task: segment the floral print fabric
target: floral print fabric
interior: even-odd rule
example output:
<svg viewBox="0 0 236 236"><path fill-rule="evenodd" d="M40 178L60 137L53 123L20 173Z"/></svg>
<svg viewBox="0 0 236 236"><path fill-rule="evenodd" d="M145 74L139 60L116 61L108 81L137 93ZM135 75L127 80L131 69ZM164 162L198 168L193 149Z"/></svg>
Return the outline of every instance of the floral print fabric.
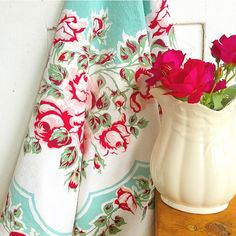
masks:
<svg viewBox="0 0 236 236"><path fill-rule="evenodd" d="M150 94L150 88L152 84L150 69L153 61L158 53L170 47L173 39L173 25L170 20L167 0L131 1L79 1L66 1L56 31L46 68L44 72L33 111L14 174L0 219L0 235L23 236L45 236L49 235L60 236L78 235L97 236L117 234L143 236L153 235L154 205L154 189L149 170L149 161L151 152L158 130L158 113L154 100Z"/></svg>

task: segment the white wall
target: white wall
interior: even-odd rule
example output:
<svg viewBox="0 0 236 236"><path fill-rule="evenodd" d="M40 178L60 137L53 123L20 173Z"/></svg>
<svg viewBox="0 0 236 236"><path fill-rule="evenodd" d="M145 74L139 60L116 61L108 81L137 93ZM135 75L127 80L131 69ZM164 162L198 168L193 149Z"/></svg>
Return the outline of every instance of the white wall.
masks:
<svg viewBox="0 0 236 236"><path fill-rule="evenodd" d="M63 1L41 0L31 0L27 1L15 0L4 1L0 0L0 207L1 209L12 175L18 155L32 110L33 104L47 59L55 27L63 5ZM224 33L229 34L234 34L236 30L236 4L232 3L236 0L170 0L171 6L171 10L176 27L176 34L179 48L188 53L190 57L204 58L210 61L210 54L209 52L210 42Z"/></svg>

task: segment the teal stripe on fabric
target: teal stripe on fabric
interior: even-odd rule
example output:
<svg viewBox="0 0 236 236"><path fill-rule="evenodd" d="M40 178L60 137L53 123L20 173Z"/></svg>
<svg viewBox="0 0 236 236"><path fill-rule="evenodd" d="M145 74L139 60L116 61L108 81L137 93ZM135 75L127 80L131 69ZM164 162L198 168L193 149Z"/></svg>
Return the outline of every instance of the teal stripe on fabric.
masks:
<svg viewBox="0 0 236 236"><path fill-rule="evenodd" d="M117 1L65 1L65 9L76 11L77 15L81 18L86 18L90 19L89 26L90 29L92 25L91 18L92 11L98 14L101 9L108 9L109 21L112 23L111 28L108 32L107 45L100 45L100 49L108 48L112 48L116 49L118 41L123 41L122 36L123 32L129 35L135 36L137 32L141 29L145 29L147 27L144 15L145 12L148 11L149 1L145 6L145 11L144 8L143 1L132 1L121 0Z"/></svg>
<svg viewBox="0 0 236 236"><path fill-rule="evenodd" d="M146 177L148 179L150 176L149 162L138 161L136 160L133 165L129 172L118 182L115 184L111 186L95 192L90 192L85 204L79 211L76 215L76 219L75 220L79 226L85 230L87 230L91 227L89 224L95 217L102 213L101 205L104 205L116 197L116 192L121 186L125 186L129 188L130 188L135 185L135 179L133 178L140 176Z"/></svg>
<svg viewBox="0 0 236 236"><path fill-rule="evenodd" d="M20 202L23 213L23 221L27 228L24 232L30 235L30 231L32 227L33 228L41 235L45 235L66 236L71 236L71 232L69 233L63 233L56 231L46 224L43 219L40 215L37 209L35 199L33 194L29 192L24 189L17 183L15 179L14 179L11 186L10 185L10 190L12 198L12 205L18 205ZM35 215L33 215L36 214L36 216L39 220L42 227L37 223L35 219ZM31 209L35 212L33 213ZM44 230L41 228L44 227Z"/></svg>

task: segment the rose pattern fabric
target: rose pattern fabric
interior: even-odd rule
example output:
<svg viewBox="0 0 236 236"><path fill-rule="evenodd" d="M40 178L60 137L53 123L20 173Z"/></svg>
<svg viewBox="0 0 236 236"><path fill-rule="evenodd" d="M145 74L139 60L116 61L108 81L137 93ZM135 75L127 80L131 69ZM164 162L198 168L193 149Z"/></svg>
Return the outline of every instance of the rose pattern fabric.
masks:
<svg viewBox="0 0 236 236"><path fill-rule="evenodd" d="M174 32L166 0L141 1L133 2L113 1L88 1L66 2L57 26L49 58L38 93L31 118L5 205L0 218L0 235L55 235L59 236L80 235L153 235L154 189L149 170L149 161L151 149L158 131L155 101L150 94L150 89L153 85L151 67L159 52L167 50L173 43ZM138 23L135 19L136 15L140 15Z"/></svg>

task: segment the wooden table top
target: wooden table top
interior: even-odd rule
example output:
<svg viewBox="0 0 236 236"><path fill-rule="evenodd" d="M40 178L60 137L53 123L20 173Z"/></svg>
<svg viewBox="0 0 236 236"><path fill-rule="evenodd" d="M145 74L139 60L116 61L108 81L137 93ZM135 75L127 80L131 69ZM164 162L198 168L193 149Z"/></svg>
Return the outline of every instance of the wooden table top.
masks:
<svg viewBox="0 0 236 236"><path fill-rule="evenodd" d="M230 202L228 208L224 211L219 213L213 214L203 215L186 213L172 208L168 206L160 200L160 196L158 192L156 192L156 202L155 223L155 227L156 231L155 236L236 236L236 197Z"/></svg>

